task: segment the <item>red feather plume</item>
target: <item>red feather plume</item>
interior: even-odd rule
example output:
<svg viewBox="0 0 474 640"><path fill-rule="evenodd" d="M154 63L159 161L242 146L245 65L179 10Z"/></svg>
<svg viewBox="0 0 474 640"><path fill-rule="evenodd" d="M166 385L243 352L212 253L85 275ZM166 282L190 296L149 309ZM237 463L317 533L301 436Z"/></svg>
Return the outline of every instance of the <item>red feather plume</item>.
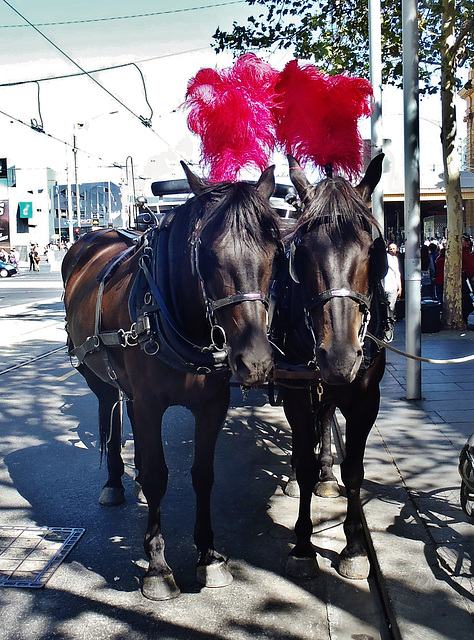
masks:
<svg viewBox="0 0 474 640"><path fill-rule="evenodd" d="M275 144L275 125L273 113L274 103L274 87L278 77L278 72L253 54L247 54L237 59L233 67L219 72L210 68L202 69L189 81L184 105L190 109L187 120L189 129L201 137L201 152L203 161L210 169L209 179L213 181L236 180L241 169L247 166L254 166L263 171L268 164L269 158Z"/></svg>
<svg viewBox="0 0 474 640"><path fill-rule="evenodd" d="M287 64L281 73L275 88L276 94L275 120L278 142L287 153L291 153L304 165L308 160L321 167L331 163L334 170L345 173L349 178L354 178L360 173L362 162L362 140L358 130L358 119L362 116L369 116L372 110L372 88L370 83L365 79L344 75L328 76L312 65L299 66L297 59Z"/></svg>

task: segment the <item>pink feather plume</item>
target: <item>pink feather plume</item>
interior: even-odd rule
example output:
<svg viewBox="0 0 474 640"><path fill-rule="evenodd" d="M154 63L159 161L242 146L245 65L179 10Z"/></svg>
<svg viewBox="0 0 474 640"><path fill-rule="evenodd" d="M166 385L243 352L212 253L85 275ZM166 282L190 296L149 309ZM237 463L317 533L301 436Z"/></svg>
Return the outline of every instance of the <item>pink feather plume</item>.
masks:
<svg viewBox="0 0 474 640"><path fill-rule="evenodd" d="M344 75L328 76L309 64L300 66L296 59L287 64L280 74L275 89L277 95L275 112L277 137L279 143L286 153L291 153L304 165L308 160L321 167L331 163L335 171L344 173L350 178L357 177L361 169L362 159L362 140L358 130L358 118L371 114L373 94L371 84L365 79Z"/></svg>
<svg viewBox="0 0 474 640"><path fill-rule="evenodd" d="M275 145L275 124L273 115L274 101L274 87L278 77L278 72L253 54L247 54L237 59L233 67L219 71L208 68L202 69L189 81L184 105L190 109L187 120L189 129L201 137L201 147L202 159L210 171L209 177L211 181L236 180L240 170L248 166L253 166L263 170L268 166L269 157Z"/></svg>

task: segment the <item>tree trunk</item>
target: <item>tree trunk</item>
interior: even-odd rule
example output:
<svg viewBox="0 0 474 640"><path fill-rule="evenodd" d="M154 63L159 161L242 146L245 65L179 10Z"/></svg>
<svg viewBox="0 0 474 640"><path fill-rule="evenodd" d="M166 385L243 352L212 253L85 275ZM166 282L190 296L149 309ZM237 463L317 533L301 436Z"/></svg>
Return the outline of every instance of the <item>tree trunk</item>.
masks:
<svg viewBox="0 0 474 640"><path fill-rule="evenodd" d="M442 59L442 75L441 90L442 112L442 141L447 214L447 241L444 274L443 323L446 328L457 329L466 328L462 315L461 293L462 255L461 243L463 227L463 209L460 179L460 166L459 155L456 149L456 137L457 133L455 103L455 63L453 55L453 47L455 40L455 0L443 0Z"/></svg>

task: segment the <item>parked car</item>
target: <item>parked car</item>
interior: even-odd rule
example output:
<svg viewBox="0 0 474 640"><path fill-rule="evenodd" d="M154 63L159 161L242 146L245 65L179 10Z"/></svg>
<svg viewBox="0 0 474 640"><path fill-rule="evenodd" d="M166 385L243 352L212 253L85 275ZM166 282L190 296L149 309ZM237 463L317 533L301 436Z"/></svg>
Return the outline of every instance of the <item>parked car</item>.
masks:
<svg viewBox="0 0 474 640"><path fill-rule="evenodd" d="M0 277L3 278L14 275L18 272L16 266L12 264L4 262L5 261L0 261Z"/></svg>

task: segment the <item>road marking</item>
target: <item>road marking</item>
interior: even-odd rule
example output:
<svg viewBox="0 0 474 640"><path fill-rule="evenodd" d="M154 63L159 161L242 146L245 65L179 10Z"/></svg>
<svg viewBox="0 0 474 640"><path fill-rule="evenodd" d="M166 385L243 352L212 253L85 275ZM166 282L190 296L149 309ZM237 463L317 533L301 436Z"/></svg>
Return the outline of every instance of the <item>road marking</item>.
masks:
<svg viewBox="0 0 474 640"><path fill-rule="evenodd" d="M77 371L78 370L74 369L72 370L60 377L56 378L57 381L61 382L66 380L72 376L73 375L77 373Z"/></svg>

